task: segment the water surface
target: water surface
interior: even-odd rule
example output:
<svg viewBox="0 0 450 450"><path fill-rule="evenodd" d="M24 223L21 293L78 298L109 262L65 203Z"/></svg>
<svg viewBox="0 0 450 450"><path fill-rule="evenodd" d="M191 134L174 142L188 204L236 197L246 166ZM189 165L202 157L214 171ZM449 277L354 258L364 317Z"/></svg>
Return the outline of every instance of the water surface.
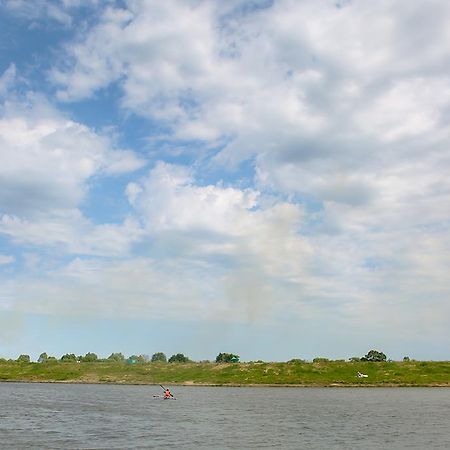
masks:
<svg viewBox="0 0 450 450"><path fill-rule="evenodd" d="M258 449L267 448L302 449L450 449L449 419L450 415L450 389L444 388L258 388L172 387L177 400L169 401L152 397L162 390L155 386L88 385L0 383L0 447L6 449L26 449L30 448L73 449L175 448L180 449Z"/></svg>

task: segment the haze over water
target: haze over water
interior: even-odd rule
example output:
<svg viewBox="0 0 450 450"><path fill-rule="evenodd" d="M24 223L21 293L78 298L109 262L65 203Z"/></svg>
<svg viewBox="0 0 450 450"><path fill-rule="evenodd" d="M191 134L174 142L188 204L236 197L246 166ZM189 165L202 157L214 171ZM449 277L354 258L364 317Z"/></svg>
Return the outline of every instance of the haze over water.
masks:
<svg viewBox="0 0 450 450"><path fill-rule="evenodd" d="M450 415L450 390L435 388L226 388L200 387L174 387L177 401L166 401L152 396L160 393L159 386L128 386L0 383L0 440L2 448L11 449L46 448L58 449L63 448L97 449L102 448L162 448L249 449L253 448L314 449L439 449L450 448L450 433L447 419Z"/></svg>

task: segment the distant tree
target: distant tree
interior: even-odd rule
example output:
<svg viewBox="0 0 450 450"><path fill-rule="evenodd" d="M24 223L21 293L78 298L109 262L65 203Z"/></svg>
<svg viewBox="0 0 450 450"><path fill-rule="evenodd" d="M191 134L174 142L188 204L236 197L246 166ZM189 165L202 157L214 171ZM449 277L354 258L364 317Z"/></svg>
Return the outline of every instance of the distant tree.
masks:
<svg viewBox="0 0 450 450"><path fill-rule="evenodd" d="M175 363L173 362L180 363L185 363L190 361L188 357L181 353L177 353L179 354L175 354L170 357L168 362L171 363Z"/></svg>
<svg viewBox="0 0 450 450"><path fill-rule="evenodd" d="M48 356L46 352L42 352L44 353L41 353L38 359L39 364L40 363L44 363L47 362L48 358Z"/></svg>
<svg viewBox="0 0 450 450"><path fill-rule="evenodd" d="M30 356L28 355L23 354L19 356L16 361L22 363L29 363L30 361Z"/></svg>
<svg viewBox="0 0 450 450"><path fill-rule="evenodd" d="M410 362L410 357L409 356L405 356L404 358L403 356L403 362Z"/></svg>
<svg viewBox="0 0 450 450"><path fill-rule="evenodd" d="M361 360L361 358L359 357L350 357L349 360L351 362L360 362Z"/></svg>
<svg viewBox="0 0 450 450"><path fill-rule="evenodd" d="M165 354L162 352L156 352L158 353L154 353L151 358L151 362L167 362L167 358Z"/></svg>
<svg viewBox="0 0 450 450"><path fill-rule="evenodd" d="M329 359L327 358L321 357L317 357L313 359L313 363L322 363L329 362Z"/></svg>
<svg viewBox="0 0 450 450"><path fill-rule="evenodd" d="M57 358L53 356L49 356L46 361L46 363L55 362L57 362Z"/></svg>
<svg viewBox="0 0 450 450"><path fill-rule="evenodd" d="M365 356L361 358L361 361L378 362L382 362L386 361L386 355L382 352L380 352L376 350L370 350Z"/></svg>
<svg viewBox="0 0 450 450"><path fill-rule="evenodd" d="M82 356L82 361L85 362L95 362L98 360L98 356L95 353L89 352L83 357Z"/></svg>
<svg viewBox="0 0 450 450"><path fill-rule="evenodd" d="M72 353L70 354L66 353L68 354L64 354L60 359L61 362L76 362L77 360L77 359L76 355Z"/></svg>
<svg viewBox="0 0 450 450"><path fill-rule="evenodd" d="M216 363L230 363L239 362L239 355L237 355L230 353L219 353L216 358Z"/></svg>
<svg viewBox="0 0 450 450"><path fill-rule="evenodd" d="M113 353L107 358L109 361L122 362L126 359L122 353Z"/></svg>
<svg viewBox="0 0 450 450"><path fill-rule="evenodd" d="M289 360L288 363L292 364L296 364L305 363L305 360L297 358L296 358ZM264 362L262 361L256 361L259 362Z"/></svg>
<svg viewBox="0 0 450 450"><path fill-rule="evenodd" d="M128 361L136 361L138 363L144 363L145 361L145 357L144 359L143 355L131 355L130 357L129 355Z"/></svg>

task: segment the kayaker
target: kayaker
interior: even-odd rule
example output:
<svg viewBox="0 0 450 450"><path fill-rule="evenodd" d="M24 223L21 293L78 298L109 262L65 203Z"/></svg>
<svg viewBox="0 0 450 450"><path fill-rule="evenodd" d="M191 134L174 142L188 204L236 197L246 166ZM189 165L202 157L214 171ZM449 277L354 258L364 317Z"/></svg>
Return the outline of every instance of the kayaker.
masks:
<svg viewBox="0 0 450 450"><path fill-rule="evenodd" d="M164 392L164 399L167 399L173 397L173 396L168 388L166 388Z"/></svg>

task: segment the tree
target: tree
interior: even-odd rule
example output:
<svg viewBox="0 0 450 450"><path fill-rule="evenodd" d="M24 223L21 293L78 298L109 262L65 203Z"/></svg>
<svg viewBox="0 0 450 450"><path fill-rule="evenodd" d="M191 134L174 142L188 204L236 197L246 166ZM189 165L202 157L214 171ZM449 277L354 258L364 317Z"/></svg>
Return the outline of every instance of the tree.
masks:
<svg viewBox="0 0 450 450"><path fill-rule="evenodd" d="M98 360L98 356L94 353L88 352L83 358L82 356L82 361L85 362L96 362Z"/></svg>
<svg viewBox="0 0 450 450"><path fill-rule="evenodd" d="M382 362L386 361L386 355L383 353L376 350L370 350L365 356L361 358L361 361L378 362Z"/></svg>
<svg viewBox="0 0 450 450"><path fill-rule="evenodd" d="M19 356L16 361L22 363L29 363L30 361L30 356L28 355L23 354Z"/></svg>
<svg viewBox="0 0 450 450"><path fill-rule="evenodd" d="M173 362L180 363L185 363L190 361L188 357L181 353L177 353L179 354L175 354L170 357L168 362L171 363L175 363Z"/></svg>
<svg viewBox="0 0 450 450"><path fill-rule="evenodd" d="M48 358L48 356L46 352L42 352L44 353L41 353L38 359L39 364L40 363L44 363L47 362Z"/></svg>
<svg viewBox="0 0 450 450"><path fill-rule="evenodd" d="M216 358L216 363L230 363L239 362L239 355L237 355L230 353L219 353Z"/></svg>
<svg viewBox="0 0 450 450"><path fill-rule="evenodd" d="M324 363L329 362L329 359L324 357L317 357L313 359L313 363Z"/></svg>
<svg viewBox="0 0 450 450"><path fill-rule="evenodd" d="M156 352L158 353L154 353L151 358L151 362L167 362L167 358L165 354L162 352Z"/></svg>
<svg viewBox="0 0 450 450"><path fill-rule="evenodd" d="M410 357L409 356L405 356L404 358L403 356L403 362L410 362Z"/></svg>
<svg viewBox="0 0 450 450"><path fill-rule="evenodd" d="M129 362L133 361L137 363L145 363L145 357L144 359L143 355L132 355L126 360Z"/></svg>
<svg viewBox="0 0 450 450"><path fill-rule="evenodd" d="M119 352L120 353L113 353L107 358L109 361L122 362L126 359L125 358L123 354Z"/></svg>
<svg viewBox="0 0 450 450"><path fill-rule="evenodd" d="M60 360L62 362L76 362L77 360L77 358L75 354L69 354L67 353L62 356Z"/></svg>

